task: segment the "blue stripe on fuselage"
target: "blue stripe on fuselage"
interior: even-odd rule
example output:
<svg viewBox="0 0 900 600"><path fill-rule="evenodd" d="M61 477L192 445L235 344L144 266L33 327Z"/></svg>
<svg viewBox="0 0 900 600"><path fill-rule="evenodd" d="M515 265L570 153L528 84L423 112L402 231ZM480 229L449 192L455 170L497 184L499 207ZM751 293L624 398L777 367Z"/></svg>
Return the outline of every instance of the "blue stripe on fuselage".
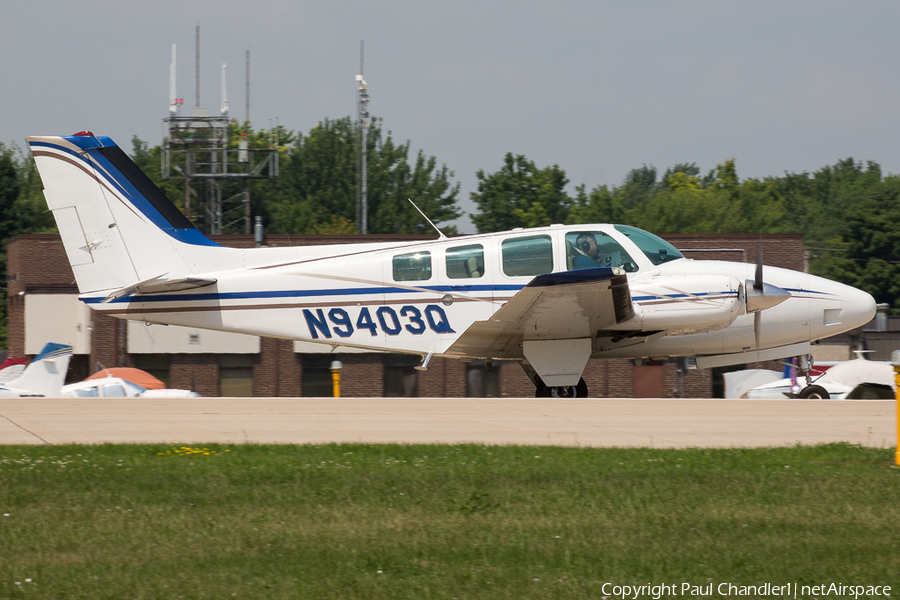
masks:
<svg viewBox="0 0 900 600"><path fill-rule="evenodd" d="M440 286L423 286L417 290L397 287L341 288L310 290L294 290L177 294L158 294L127 296L110 301L109 303L174 302L192 302L287 298L305 298L331 296L350 296L392 294L419 294L431 292L455 293L501 292L515 292L522 289L525 285L477 285L465 286L444 285ZM632 302L698 297L703 298L713 296L736 296L738 291L724 291L722 292L704 292L693 294L679 293L663 295L653 295L631 296ZM89 297L80 299L87 304L98 304L104 301L104 297ZM792 292L827 295L831 294L809 290L788 290Z"/></svg>
<svg viewBox="0 0 900 600"><path fill-rule="evenodd" d="M802 289L786 288L782 288L792 294L797 293L816 294L826 296L834 296L834 294L826 292L811 290Z"/></svg>
<svg viewBox="0 0 900 600"><path fill-rule="evenodd" d="M127 296L113 300L109 303L134 302L189 301L206 301L252 299L294 298L301 297L342 296L415 293L436 292L449 292L466 293L490 291L519 291L524 286L518 285L481 285L479 286L435 286L423 287L421 291L395 287L375 288L359 288L308 290L292 290L212 293L186 294L158 294L135 296ZM98 297L82 298L86 304L97 304L103 302L105 298Z"/></svg>

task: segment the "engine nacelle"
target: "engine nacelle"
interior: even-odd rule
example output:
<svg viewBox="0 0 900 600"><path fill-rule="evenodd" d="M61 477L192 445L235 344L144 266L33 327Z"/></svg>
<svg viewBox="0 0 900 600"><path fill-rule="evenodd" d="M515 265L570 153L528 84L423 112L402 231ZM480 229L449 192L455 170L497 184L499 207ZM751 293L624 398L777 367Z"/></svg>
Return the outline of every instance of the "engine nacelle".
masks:
<svg viewBox="0 0 900 600"><path fill-rule="evenodd" d="M739 316L745 312L742 283L735 276L720 274L686 274L661 276L630 282L632 299L635 311L635 318L642 331L665 331L669 336L710 332L725 329Z"/></svg>

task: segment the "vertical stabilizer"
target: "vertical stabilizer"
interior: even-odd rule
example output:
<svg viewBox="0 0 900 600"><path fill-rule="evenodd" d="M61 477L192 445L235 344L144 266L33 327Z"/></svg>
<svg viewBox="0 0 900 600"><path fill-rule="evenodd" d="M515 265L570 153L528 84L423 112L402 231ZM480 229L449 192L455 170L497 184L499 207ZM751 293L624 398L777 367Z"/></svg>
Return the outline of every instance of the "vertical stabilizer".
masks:
<svg viewBox="0 0 900 600"><path fill-rule="evenodd" d="M64 384L72 352L72 346L55 343L47 343L41 352L25 369L21 376L3 385L19 391L23 394L48 397L59 397L61 388Z"/></svg>
<svg viewBox="0 0 900 600"><path fill-rule="evenodd" d="M110 138L96 137L88 131L68 137L30 137L29 142L44 185L44 195L56 221L81 294L126 288L141 281L164 276L174 278L191 276L197 267L197 253L194 249L201 246L217 246L202 234Z"/></svg>

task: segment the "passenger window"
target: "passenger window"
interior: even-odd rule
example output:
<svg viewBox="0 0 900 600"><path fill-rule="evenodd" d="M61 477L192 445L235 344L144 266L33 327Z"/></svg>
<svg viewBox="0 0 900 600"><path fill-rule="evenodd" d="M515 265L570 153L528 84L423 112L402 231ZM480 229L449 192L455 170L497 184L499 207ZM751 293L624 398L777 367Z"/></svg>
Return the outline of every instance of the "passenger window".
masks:
<svg viewBox="0 0 900 600"><path fill-rule="evenodd" d="M446 267L448 277L452 279L481 278L485 272L483 246L479 244L452 248L448 249L446 255Z"/></svg>
<svg viewBox="0 0 900 600"><path fill-rule="evenodd" d="M614 238L602 232L594 231L576 231L566 234L566 247L567 269L572 270L601 267L619 267L628 272L635 272L639 269L630 256Z"/></svg>
<svg viewBox="0 0 900 600"><path fill-rule="evenodd" d="M394 281L421 281L431 279L432 270L431 255L429 251L393 256L393 277Z"/></svg>
<svg viewBox="0 0 900 600"><path fill-rule="evenodd" d="M99 397L98 387L89 387L91 388L77 390L76 392L78 397Z"/></svg>
<svg viewBox="0 0 900 600"><path fill-rule="evenodd" d="M502 261L504 274L508 276L533 276L552 272L553 268L552 249L551 237L544 235L508 239L502 242Z"/></svg>
<svg viewBox="0 0 900 600"><path fill-rule="evenodd" d="M103 386L103 393L104 397L126 397L125 390L121 384L116 383L114 384L107 384Z"/></svg>

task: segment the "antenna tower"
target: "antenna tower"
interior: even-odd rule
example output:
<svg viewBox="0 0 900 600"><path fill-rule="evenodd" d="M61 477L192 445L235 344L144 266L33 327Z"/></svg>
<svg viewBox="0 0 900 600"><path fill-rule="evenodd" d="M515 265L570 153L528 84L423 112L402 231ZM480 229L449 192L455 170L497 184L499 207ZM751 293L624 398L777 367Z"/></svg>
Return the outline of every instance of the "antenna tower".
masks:
<svg viewBox="0 0 900 600"><path fill-rule="evenodd" d="M248 48L246 52L245 79L245 122L249 125L250 119L250 52Z"/></svg>
<svg viewBox="0 0 900 600"><path fill-rule="evenodd" d="M358 187L357 210L357 231L362 234L367 234L367 136L369 125L369 119L368 104L369 100L368 87L363 75L364 61L364 40L361 40L360 49L360 71L356 78L358 85L358 113L359 143L359 156L357 173Z"/></svg>
<svg viewBox="0 0 900 600"><path fill-rule="evenodd" d="M170 91L168 116L164 120L167 124L167 135L164 140L161 161L163 179L180 179L184 181L184 214L208 234L239 233L249 234L251 230L250 207L250 179L274 178L278 176L278 159L277 142L270 143L268 148L250 148L245 134L240 140L233 140L227 93L227 66L222 63L221 86L221 108L218 115L210 115L209 108L199 107L199 25L196 31L196 52L197 66L195 79L197 84L196 98L197 104L188 115L180 115L183 100L176 97L175 87L176 71L175 67L176 45L172 45L172 61L170 65Z"/></svg>
<svg viewBox="0 0 900 600"><path fill-rule="evenodd" d="M195 30L195 90L196 96L195 107L200 107L200 27L198 23Z"/></svg>

